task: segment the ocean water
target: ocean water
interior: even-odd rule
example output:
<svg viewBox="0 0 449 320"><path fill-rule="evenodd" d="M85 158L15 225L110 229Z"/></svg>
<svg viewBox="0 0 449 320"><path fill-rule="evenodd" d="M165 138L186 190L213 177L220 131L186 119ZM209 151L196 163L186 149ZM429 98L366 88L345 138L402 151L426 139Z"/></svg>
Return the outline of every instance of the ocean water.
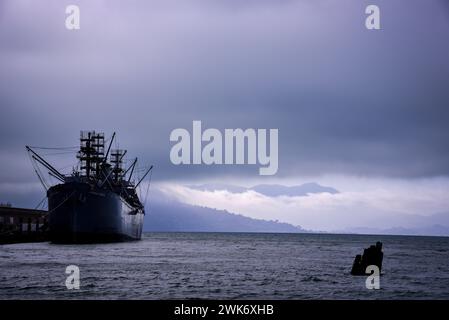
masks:
<svg viewBox="0 0 449 320"><path fill-rule="evenodd" d="M449 238L435 237L343 235L319 234L256 234L234 233L146 233L142 241L124 243L89 245L62 245L39 243L0 245L0 299L191 299L195 298L218 299L449 299ZM349 274L354 256L376 241L383 241L384 261L379 290L367 290L365 284L366 277L354 277ZM77 265L80 270L80 290L68 290L65 285L66 276L65 271L67 265Z"/></svg>

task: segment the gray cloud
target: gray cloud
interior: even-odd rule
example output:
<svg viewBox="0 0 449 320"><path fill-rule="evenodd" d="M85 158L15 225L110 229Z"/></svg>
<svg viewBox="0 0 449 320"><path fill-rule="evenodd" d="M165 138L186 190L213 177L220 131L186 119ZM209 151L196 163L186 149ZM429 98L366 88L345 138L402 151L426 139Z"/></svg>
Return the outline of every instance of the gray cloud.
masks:
<svg viewBox="0 0 449 320"><path fill-rule="evenodd" d="M25 157L24 145L76 145L79 130L93 128L110 133L117 130L120 143L145 162L156 164L155 178L162 180L204 177L257 175L258 166L238 167L173 166L169 161L169 133L179 127L191 128L192 120L202 120L205 127L228 128L280 128L279 176L334 174L347 174L411 178L449 174L449 92L446 87L449 80L449 13L445 1L376 1L382 9L382 30L375 32L364 29L364 11L367 1L155 1L15 1L1 1L0 14L0 168L0 181L4 183L36 181ZM64 29L65 6L77 2L81 8L81 31L71 32Z"/></svg>

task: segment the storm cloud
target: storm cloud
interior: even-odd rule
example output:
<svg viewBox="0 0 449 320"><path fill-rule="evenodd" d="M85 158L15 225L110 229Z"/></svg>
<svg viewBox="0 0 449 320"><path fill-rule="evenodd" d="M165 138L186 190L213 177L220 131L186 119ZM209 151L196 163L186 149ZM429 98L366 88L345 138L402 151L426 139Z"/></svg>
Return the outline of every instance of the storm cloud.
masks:
<svg viewBox="0 0 449 320"><path fill-rule="evenodd" d="M332 174L398 178L423 178L449 175L449 40L449 9L445 1L374 1L381 9L381 31L371 31L364 28L365 7L373 1L268 1L185 0L181 1L44 1L7 0L0 3L0 180L3 185L37 183L24 151L24 145L65 146L76 145L80 129L94 129L108 133L117 132L121 146L144 162L156 165L155 175L158 180L192 180L206 178L257 176L257 166L174 166L169 159L170 144L169 135L174 128L191 128L192 120L201 120L205 128L279 128L279 177ZM65 29L65 6L76 3L81 8L81 29L73 32Z"/></svg>

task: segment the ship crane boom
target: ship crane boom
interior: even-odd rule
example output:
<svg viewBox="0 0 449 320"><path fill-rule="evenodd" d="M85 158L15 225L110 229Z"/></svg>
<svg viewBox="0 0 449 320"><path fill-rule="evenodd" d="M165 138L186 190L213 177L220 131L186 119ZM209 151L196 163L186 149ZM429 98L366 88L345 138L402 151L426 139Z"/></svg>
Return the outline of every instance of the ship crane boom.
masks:
<svg viewBox="0 0 449 320"><path fill-rule="evenodd" d="M131 170L128 180L129 183L133 174L134 169L137 162L138 158L136 157L132 164L129 166L123 174L123 178L127 174L129 170Z"/></svg>
<svg viewBox="0 0 449 320"><path fill-rule="evenodd" d="M64 182L65 178L65 177L45 160L34 151L28 146L26 146L27 151L31 152L32 154L32 158L38 162L50 171L55 177Z"/></svg>
<svg viewBox="0 0 449 320"><path fill-rule="evenodd" d="M153 165L151 165L151 166L146 172L136 185L134 188L136 189L148 174L153 168Z"/></svg>

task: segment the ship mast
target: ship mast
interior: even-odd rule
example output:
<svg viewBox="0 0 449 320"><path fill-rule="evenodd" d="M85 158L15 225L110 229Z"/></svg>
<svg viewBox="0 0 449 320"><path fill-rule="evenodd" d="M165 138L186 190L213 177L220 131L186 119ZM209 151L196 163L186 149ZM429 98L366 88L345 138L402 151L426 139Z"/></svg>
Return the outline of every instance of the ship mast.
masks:
<svg viewBox="0 0 449 320"><path fill-rule="evenodd" d="M110 161L113 166L113 180L117 183L122 180L123 174L123 159L125 155L127 152L127 150L117 149L113 150L111 150L111 159Z"/></svg>
<svg viewBox="0 0 449 320"><path fill-rule="evenodd" d="M80 161L80 167L81 171L84 171L84 175L89 179L91 177L98 178L101 170L101 165L104 160L104 133L97 133L94 131L81 131L80 138L80 150L77 157Z"/></svg>

